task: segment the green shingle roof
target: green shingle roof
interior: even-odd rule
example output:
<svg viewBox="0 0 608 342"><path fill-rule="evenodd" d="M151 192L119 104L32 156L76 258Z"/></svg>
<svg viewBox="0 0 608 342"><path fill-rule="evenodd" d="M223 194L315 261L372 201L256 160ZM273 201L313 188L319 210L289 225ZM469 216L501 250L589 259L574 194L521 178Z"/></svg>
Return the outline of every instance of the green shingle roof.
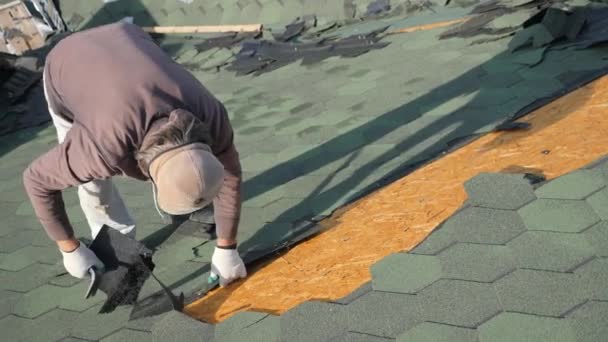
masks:
<svg viewBox="0 0 608 342"><path fill-rule="evenodd" d="M367 337L371 340L424 341L601 341L607 332L608 321L606 301L608 294L604 285L608 278L608 261L605 257L604 245L608 232L604 224L587 226L579 232L537 230L534 225L525 225L523 232L499 242L486 240L462 241L458 233L463 226L471 227L471 221L463 221L460 217L468 209L464 209L454 215L411 252L391 254L371 267L372 286L364 286L347 300L328 303L315 301L304 303L280 316L281 340L278 336L272 341L287 340L330 340L346 336ZM533 185L510 187L512 180L521 178L517 175L501 174L482 174L470 180L467 184L484 184L489 177L497 182L487 188L488 194L478 189L468 193L471 201L466 206L471 210L478 203L490 200L499 205L502 197L508 204L512 199L511 191L524 194L535 191ZM537 189L559 187L579 174L594 173L606 165L602 164L592 169L581 169L546 183ZM470 229L483 236L495 223L478 215L479 224ZM225 326L238 331L239 328L226 322L218 325L215 336L219 339L229 330L220 328ZM433 241L440 235L448 246L437 250ZM575 217L587 215L587 211L572 210L568 213ZM231 320L238 321L252 313L244 313L235 315ZM262 328L254 324L247 327L249 331ZM603 179L599 189L605 189L607 182ZM487 209L501 213L505 209ZM512 225L519 226L521 222L513 221ZM534 198L531 203L544 200ZM517 208L507 210L515 214ZM572 196L565 192L564 197Z"/></svg>
<svg viewBox="0 0 608 342"><path fill-rule="evenodd" d="M608 65L605 47L582 50L567 49L544 51L541 63L529 67L530 53L537 63L539 51L506 52L509 37L480 45L472 42L485 36L439 40L442 29L386 36L387 47L353 58L333 57L307 67L296 62L256 77L200 68L228 58L239 49L199 52L193 49L200 39L172 38L160 42L175 58L192 66L194 74L228 107L244 169L244 204L239 237L243 251L279 245L302 231L295 221L325 215L425 160L432 159L463 138L488 131L534 101L563 92L576 79L601 75ZM270 340L280 337L305 336L311 329L321 338L373 340L440 337L448 333L465 339L508 331L504 326L523 319L518 316L495 316L505 310L501 297L513 308L535 311L520 315L561 314L567 317L537 320L548 327L566 321L577 336L596 337L603 321L580 318L606 309L592 300L607 300L604 288L608 242L606 231L605 188L598 174L608 177L608 166L601 164L592 171L583 171L537 189L529 187L522 176L485 174L466 182L471 201L411 253L393 255L372 267L373 282L339 303L308 303L281 317L261 314L240 314L213 329L218 340ZM30 161L46 151L57 139L52 127L37 127L0 138L0 215L0 329L9 340L46 341L69 337L90 340L133 340L153 335L155 325L190 326L192 322L179 315L127 322L129 308L120 308L108 315L97 314L103 295L84 301L85 284L63 274L59 253L43 233L20 183L21 174ZM342 37L388 25L399 28L462 17L472 9L455 6L374 20L346 22L355 7L358 14L364 13L368 1L354 1L354 7L340 2L282 0L278 1L193 1L190 5L171 0L138 2L122 0L109 3L70 0L61 2L63 14L73 29L87 27L133 15L137 24L181 25L245 22L260 22L277 31L303 13L316 13L320 22L338 21L345 25L332 33ZM176 292L192 293L205 288L213 244L209 236L187 225L176 228L165 225L155 213L149 184L117 179L116 183L138 224L138 238L157 246L155 274ZM512 293L540 296L528 283L550 290L554 280L569 290L577 282L574 276L560 276L568 271L585 279L586 293L556 291L550 299L523 300ZM88 236L88 229L74 190L64 192L65 205L79 236ZM508 17L500 20L520 24L524 17ZM570 305L582 298L593 298L584 306ZM486 329L478 328L494 317L498 320ZM159 289L147 284L142 293L152 293Z"/></svg>

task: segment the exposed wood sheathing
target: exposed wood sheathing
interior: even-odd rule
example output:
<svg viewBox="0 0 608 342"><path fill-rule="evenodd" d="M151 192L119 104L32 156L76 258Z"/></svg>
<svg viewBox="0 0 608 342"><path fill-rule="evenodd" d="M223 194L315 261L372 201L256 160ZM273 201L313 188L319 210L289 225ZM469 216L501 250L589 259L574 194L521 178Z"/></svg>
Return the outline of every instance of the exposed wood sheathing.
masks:
<svg viewBox="0 0 608 342"><path fill-rule="evenodd" d="M188 306L185 311L195 318L210 322L219 322L240 311L249 310L280 314L305 301L314 299L331 300L343 297L371 279L369 267L391 253L412 249L423 240L435 227L454 213L467 197L462 183L482 172L541 172L550 179L584 166L608 152L608 75L551 103L521 119L532 124L530 131L495 133L489 134L385 187L345 208L323 223L328 230L316 237L297 246L284 255L261 266L245 280L215 291Z"/></svg>
<svg viewBox="0 0 608 342"><path fill-rule="evenodd" d="M463 18L447 21L438 22L424 25L409 27L398 29L388 32L390 34L405 33L409 33L419 31L441 28L463 23L471 19L467 17Z"/></svg>

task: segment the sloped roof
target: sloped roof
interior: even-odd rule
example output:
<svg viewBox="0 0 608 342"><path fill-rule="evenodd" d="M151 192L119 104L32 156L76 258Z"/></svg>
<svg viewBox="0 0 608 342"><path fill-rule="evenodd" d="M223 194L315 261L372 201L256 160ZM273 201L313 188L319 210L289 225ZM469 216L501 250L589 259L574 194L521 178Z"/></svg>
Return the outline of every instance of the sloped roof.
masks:
<svg viewBox="0 0 608 342"><path fill-rule="evenodd" d="M239 236L242 252L257 253L282 246L285 241L299 237L301 227L293 222L318 218L416 167L419 163L435 158L472 135L492 131L495 126L606 72L606 47L580 49L574 46L555 48L528 48L514 52L507 51L511 36L495 35L493 31L465 38L438 39L449 27L382 36L385 46L351 58L332 57L303 67L298 60L259 75L238 75L223 68L200 68L230 62L241 46L200 51L196 47L202 40L185 37L165 39L160 42L179 62L187 64L201 81L228 106L244 171L244 205ZM143 339L145 334L124 329L149 330L158 319L124 323L129 310L122 307L110 315L97 315L101 298L85 301L80 298L87 285L62 275L58 253L44 235L20 186L19 177L26 164L56 141L52 128L26 130L3 139L0 201L6 217L0 240L0 275L2 282L0 330L35 340L70 336L96 340L122 329L117 335ZM139 223L138 236L161 247L155 255L156 275L177 292L195 293L207 288L207 273L213 245L207 235L189 226L164 228L154 212L150 189L144 184L118 180L119 190ZM145 2L137 9L129 0L104 4L61 0L65 20L81 17L78 28L134 14L136 24L148 11L158 24L229 23L234 20L225 10L239 5L222 5L222 17L210 10L205 17L186 6L194 6L175 1ZM464 17L472 8L434 6L414 16L396 15L350 22L345 14L351 7L342 5L320 22L340 21L343 27L322 33L342 38L388 26L389 31ZM252 21L269 22L276 33L296 17L312 10L296 0L265 6L257 16L247 14L257 5L252 1L234 12ZM88 233L73 190L65 194L69 214L82 237ZM490 21L496 28L519 27L533 10L529 8ZM330 304L310 303L284 318L297 322L301 312L323 312ZM444 280L435 287L456 288L467 294L473 285ZM377 293L380 302L408 303L410 297ZM275 328L274 317L259 322ZM429 298L445 299L436 288ZM369 333L377 332L375 322L369 320ZM247 322L264 318L253 315ZM373 313L388 314L377 307ZM488 37L490 42L477 42Z"/></svg>

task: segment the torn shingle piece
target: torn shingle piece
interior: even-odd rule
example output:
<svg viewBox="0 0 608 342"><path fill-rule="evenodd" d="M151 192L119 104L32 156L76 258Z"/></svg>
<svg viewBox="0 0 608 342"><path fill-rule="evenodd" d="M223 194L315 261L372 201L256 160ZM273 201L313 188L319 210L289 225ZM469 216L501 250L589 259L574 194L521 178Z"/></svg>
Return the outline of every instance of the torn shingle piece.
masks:
<svg viewBox="0 0 608 342"><path fill-rule="evenodd" d="M547 10L546 8L539 11L533 15L528 19L521 24L525 28L541 23L548 9Z"/></svg>
<svg viewBox="0 0 608 342"><path fill-rule="evenodd" d="M584 27L587 21L586 12L584 9L577 9L568 19L567 26L565 32L566 37L570 40L575 40Z"/></svg>
<svg viewBox="0 0 608 342"><path fill-rule="evenodd" d="M506 122L497 126L494 130L495 131L507 131L522 130L526 130L530 128L531 124L524 122Z"/></svg>
<svg viewBox="0 0 608 342"><path fill-rule="evenodd" d="M368 4L365 16L371 16L378 15L385 12L389 11L391 9L390 0L375 0Z"/></svg>
<svg viewBox="0 0 608 342"><path fill-rule="evenodd" d="M206 39L201 43L195 45L195 48L199 51L197 52L202 52L216 48L229 48L241 42L246 40L255 39L261 35L261 32L242 32L240 33L233 33L210 38Z"/></svg>
<svg viewBox="0 0 608 342"><path fill-rule="evenodd" d="M285 31L280 34L272 34L276 41L282 42L286 42L290 41L302 33L305 29L305 21L301 20L287 25Z"/></svg>
<svg viewBox="0 0 608 342"><path fill-rule="evenodd" d="M142 299L140 298L134 305L129 317L129 320L135 320L148 317L155 317L174 310L182 312L184 306L185 298L182 292L179 297L174 295L169 288L168 288L158 279L152 275L156 281L155 285L160 286L160 290Z"/></svg>
<svg viewBox="0 0 608 342"><path fill-rule="evenodd" d="M535 47L539 47L553 42L555 38L551 34L543 25L538 24L533 26L517 32L507 46L512 53L519 49L527 46L531 45Z"/></svg>
<svg viewBox="0 0 608 342"><path fill-rule="evenodd" d="M336 21L332 21L321 26L317 26L312 29L307 31L305 38L316 37L320 36L320 35L340 26L338 24Z"/></svg>
<svg viewBox="0 0 608 342"><path fill-rule="evenodd" d="M553 37L554 40L560 38L564 36L568 27L570 23L569 16L564 11L554 8L549 8L543 18L541 23Z"/></svg>
<svg viewBox="0 0 608 342"><path fill-rule="evenodd" d="M90 248L104 264L105 268L105 272L99 276L99 289L107 294L107 298L100 310L100 313L112 312L118 305L125 305L134 304L145 281L149 277L154 266L152 262L152 251L139 242L128 237L113 229L104 226L98 234L90 246Z"/></svg>
<svg viewBox="0 0 608 342"><path fill-rule="evenodd" d="M301 60L304 65L308 65L319 62L332 56L355 57L374 49L380 49L390 44L380 42L379 34L385 31L389 26L386 26L366 34L359 34L340 39L324 39L314 42L299 43L283 42L274 42L266 40L255 40L243 42L241 49L237 54L235 58L226 69L236 71L238 75L242 75L254 73L258 75L262 73L274 70L291 63Z"/></svg>
<svg viewBox="0 0 608 342"><path fill-rule="evenodd" d="M513 60L515 63L527 65L531 67L537 65L543 61L545 54L549 47L541 47L543 48L531 49L519 50L513 54Z"/></svg>
<svg viewBox="0 0 608 342"><path fill-rule="evenodd" d="M506 8L503 5L500 0L491 0L486 2L485 2L478 5L474 7L470 13L473 14L480 14Z"/></svg>
<svg viewBox="0 0 608 342"><path fill-rule="evenodd" d="M544 1L542 0L514 0L509 3L512 7L527 7L535 5L538 3L540 3Z"/></svg>

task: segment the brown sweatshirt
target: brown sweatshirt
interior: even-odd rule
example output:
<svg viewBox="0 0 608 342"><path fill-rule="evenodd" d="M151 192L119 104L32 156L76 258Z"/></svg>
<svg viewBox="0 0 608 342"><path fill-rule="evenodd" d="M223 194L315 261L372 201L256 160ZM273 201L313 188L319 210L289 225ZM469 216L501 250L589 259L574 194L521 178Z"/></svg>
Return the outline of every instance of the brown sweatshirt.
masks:
<svg viewBox="0 0 608 342"><path fill-rule="evenodd" d="M146 175L139 168L134 156L154 120L168 115L171 110L181 108L188 110L209 125L213 141L212 150L225 167L226 175L223 187L214 202L215 218L219 238L232 238L236 236L240 213L241 201L240 197L241 169L238 154L233 143L233 132L225 107L195 78L160 49L148 34L135 25L121 22L74 33L57 44L48 55L45 67L45 77L50 106L59 115L63 116L73 124L64 141L34 161L24 172L24 185L37 216L51 239L60 240L73 237L73 230L66 213L61 191L90 181L120 175L148 181Z"/></svg>

